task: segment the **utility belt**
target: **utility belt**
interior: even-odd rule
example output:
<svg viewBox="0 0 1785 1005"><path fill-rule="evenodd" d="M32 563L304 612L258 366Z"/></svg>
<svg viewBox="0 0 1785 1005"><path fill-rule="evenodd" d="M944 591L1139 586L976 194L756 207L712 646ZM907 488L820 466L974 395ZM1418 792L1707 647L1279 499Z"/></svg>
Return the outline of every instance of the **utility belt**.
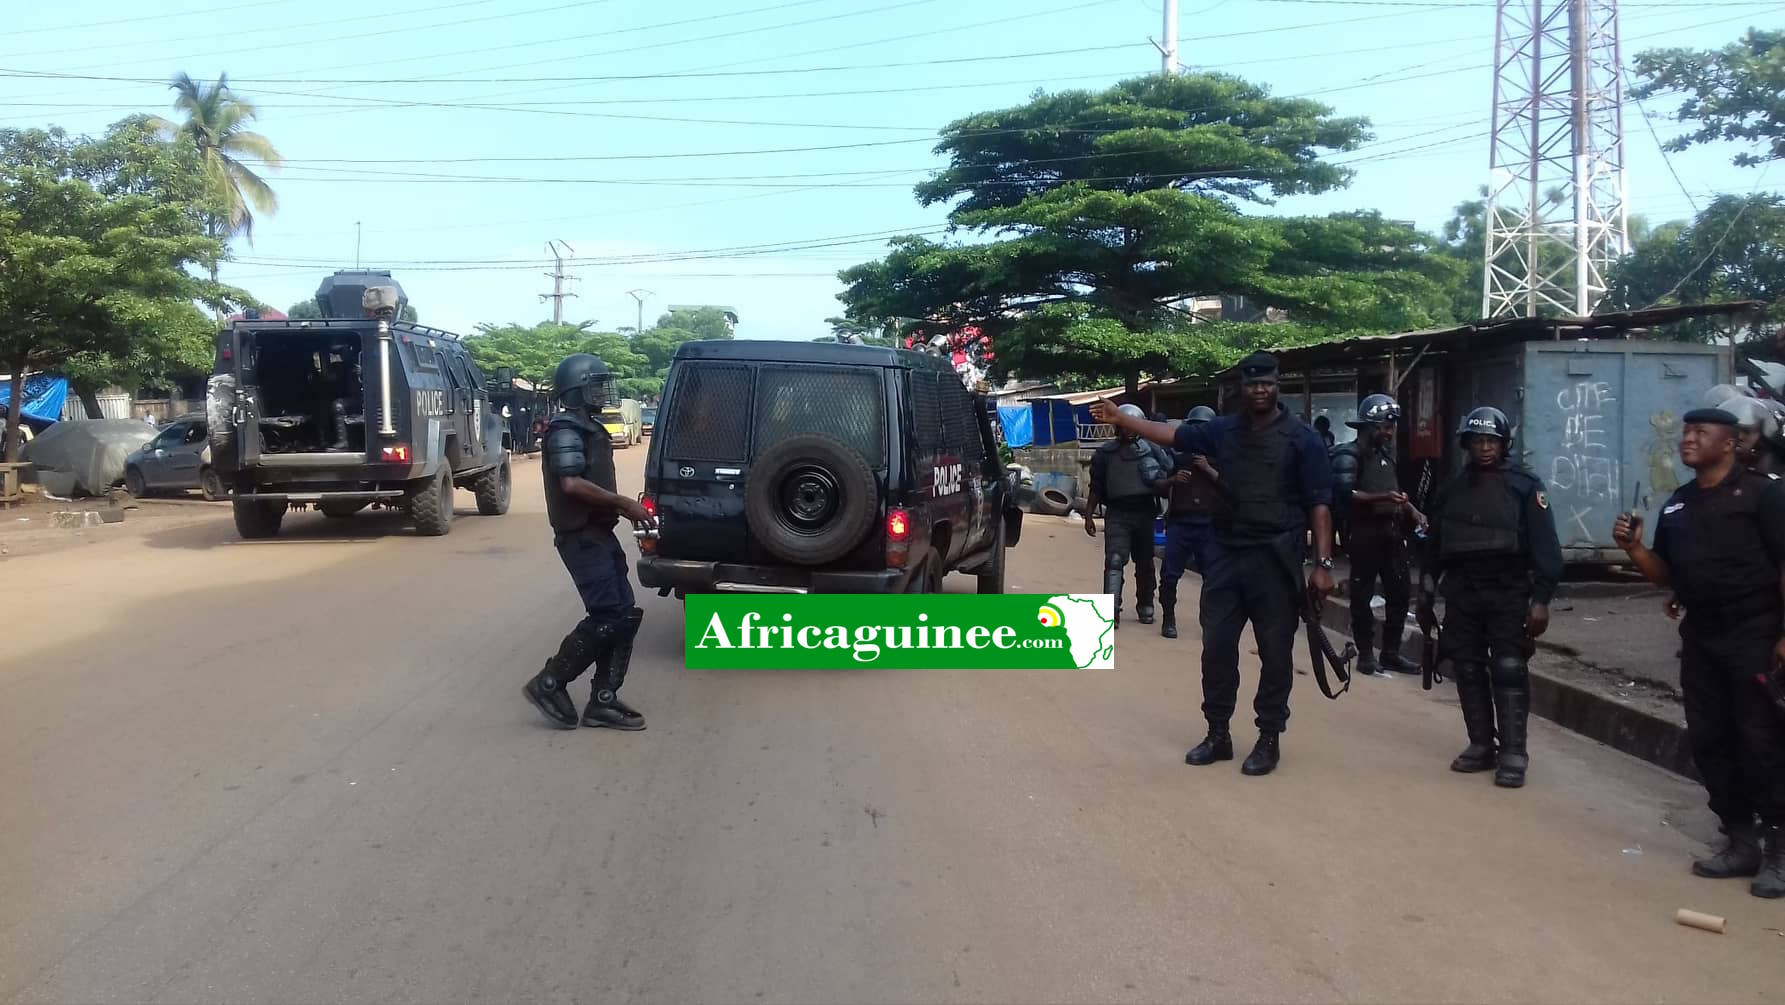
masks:
<svg viewBox="0 0 1785 1005"><path fill-rule="evenodd" d="M1688 604L1682 629L1698 636L1723 633L1751 626L1764 628L1777 635L1781 628L1782 607L1780 599L1773 590L1760 590L1723 601L1708 599L1695 604Z"/></svg>

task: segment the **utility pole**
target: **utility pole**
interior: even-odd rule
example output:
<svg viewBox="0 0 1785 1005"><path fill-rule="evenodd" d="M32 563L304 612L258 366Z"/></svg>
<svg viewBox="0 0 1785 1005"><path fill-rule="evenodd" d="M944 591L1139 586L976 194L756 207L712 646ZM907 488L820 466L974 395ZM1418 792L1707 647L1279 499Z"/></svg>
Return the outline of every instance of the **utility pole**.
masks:
<svg viewBox="0 0 1785 1005"><path fill-rule="evenodd" d="M1162 55L1162 73L1169 75L1177 73L1179 68L1178 49L1178 22L1179 7L1178 0L1163 0L1162 43L1159 47Z"/></svg>
<svg viewBox="0 0 1785 1005"><path fill-rule="evenodd" d="M655 294L652 290L634 289L626 292L635 299L638 309L636 334L642 334L643 330L642 322L643 312L643 304L646 298Z"/></svg>
<svg viewBox="0 0 1785 1005"><path fill-rule="evenodd" d="M1609 268L1629 246L1621 105L1622 81L1617 0L1497 0L1490 196L1486 204L1482 317L1592 314L1606 295Z"/></svg>
<svg viewBox="0 0 1785 1005"><path fill-rule="evenodd" d="M362 225L360 221L356 221L356 244L355 267L357 271L361 266Z"/></svg>
<svg viewBox="0 0 1785 1005"><path fill-rule="evenodd" d="M544 274L553 279L553 293L539 295L542 302L549 299L553 302L553 324L563 324L563 302L566 297L575 297L577 294L564 292L563 285L565 280L575 280L579 277L567 275L564 270L564 251L568 251L574 256L574 249L562 241L547 241L546 249L553 255L555 263L554 272Z"/></svg>

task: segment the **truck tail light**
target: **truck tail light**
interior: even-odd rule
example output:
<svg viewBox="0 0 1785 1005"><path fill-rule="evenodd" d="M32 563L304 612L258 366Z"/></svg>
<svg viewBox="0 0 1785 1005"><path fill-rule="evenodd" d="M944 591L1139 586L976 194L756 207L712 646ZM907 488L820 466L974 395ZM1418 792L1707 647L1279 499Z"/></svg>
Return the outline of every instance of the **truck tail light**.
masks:
<svg viewBox="0 0 1785 1005"><path fill-rule="evenodd" d="M405 463L411 460L410 449L408 445L393 445L381 447L381 459L386 462L398 462Z"/></svg>
<svg viewBox="0 0 1785 1005"><path fill-rule="evenodd" d="M641 494L639 498L640 504L651 517L655 518L658 514L657 507L653 496Z"/></svg>
<svg viewBox="0 0 1785 1005"><path fill-rule="evenodd" d="M885 524L886 543L885 548L885 561L889 568L900 568L906 566L911 533L910 516L905 509L890 509L887 514Z"/></svg>

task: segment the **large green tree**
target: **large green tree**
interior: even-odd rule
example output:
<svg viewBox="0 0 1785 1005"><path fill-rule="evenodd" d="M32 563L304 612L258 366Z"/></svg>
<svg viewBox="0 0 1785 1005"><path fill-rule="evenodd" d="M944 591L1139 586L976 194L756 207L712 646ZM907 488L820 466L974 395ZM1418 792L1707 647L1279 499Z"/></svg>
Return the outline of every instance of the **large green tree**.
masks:
<svg viewBox="0 0 1785 1005"><path fill-rule="evenodd" d="M1234 324L1205 328L1188 303L1197 296L1239 296L1256 312L1277 311L1324 331L1419 327L1450 316L1459 265L1429 252L1433 239L1367 212L1296 218L1247 215L1238 207L1288 195L1326 192L1347 183L1349 171L1320 158L1359 146L1368 136L1364 120L1338 117L1318 102L1273 97L1263 88L1228 75L1202 73L1141 78L1098 92L1074 91L1036 97L1024 106L971 116L946 126L937 150L950 157L950 166L916 188L921 203L951 201L950 224L979 236L977 243L897 238L888 257L841 272L846 320L865 329L894 323L922 338L974 328L994 338L997 372L1054 379L1066 374L1120 379L1133 388L1141 376L1232 357L1237 345L1302 337L1286 328L1256 337Z"/></svg>
<svg viewBox="0 0 1785 1005"><path fill-rule="evenodd" d="M1612 273L1612 299L1633 308L1661 305L1757 300L1771 305L1762 315L1740 321L1733 328L1723 319L1693 319L1669 326L1666 337L1683 341L1709 341L1732 336L1753 340L1770 336L1785 322L1785 196L1764 193L1747 196L1724 195L1705 207L1693 221L1666 224L1649 233Z"/></svg>
<svg viewBox="0 0 1785 1005"><path fill-rule="evenodd" d="M625 381L649 376L649 361L632 350L625 335L592 331L593 322L558 324L543 322L532 326L483 324L478 325L478 334L468 337L465 344L480 367L490 374L501 368L512 368L516 375L538 385L548 385L557 366L564 357L577 353L592 353L599 356L624 386Z"/></svg>
<svg viewBox="0 0 1785 1005"><path fill-rule="evenodd" d="M1750 29L1741 39L1717 50L1671 48L1645 51L1636 57L1634 68L1639 79L1632 92L1638 99L1679 93L1683 96L1673 115L1680 122L1696 128L1665 143L1666 149L1678 151L1693 145L1718 141L1733 141L1747 146L1733 158L1741 166L1785 158L1785 30L1762 31Z"/></svg>
<svg viewBox="0 0 1785 1005"><path fill-rule="evenodd" d="M255 104L235 93L228 85L227 75L220 75L215 84L202 84L183 72L174 77L169 86L175 93L174 107L181 115L181 122L156 117L153 122L159 128L185 142L197 153L207 184L218 206L209 219L211 236L227 242L240 234L251 242L255 211L267 216L277 211L277 196L251 162L277 170L284 162L270 140L248 128L258 115Z"/></svg>
<svg viewBox="0 0 1785 1005"><path fill-rule="evenodd" d="M246 295L191 276L185 267L212 265L222 253L221 243L207 236L192 202L172 196L137 170L153 158L123 157L105 141L72 140L58 130L0 131L0 366L11 371L13 401L19 400L25 372L70 364L101 369L140 366L139 373L149 373L155 364L130 362L145 351L146 337L188 342L196 329L181 331L182 311L198 300L216 308L249 301ZM5 436L7 457L17 458L19 414L9 409Z"/></svg>

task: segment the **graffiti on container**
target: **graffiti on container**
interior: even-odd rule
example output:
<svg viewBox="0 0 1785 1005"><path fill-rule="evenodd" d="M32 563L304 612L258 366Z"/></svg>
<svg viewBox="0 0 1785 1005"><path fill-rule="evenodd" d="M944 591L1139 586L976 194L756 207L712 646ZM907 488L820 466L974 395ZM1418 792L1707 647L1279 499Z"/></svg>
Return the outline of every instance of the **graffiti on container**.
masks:
<svg viewBox="0 0 1785 1005"><path fill-rule="evenodd" d="M1646 448L1649 466L1649 484L1655 493L1668 496L1678 489L1681 483L1677 467L1677 445L1679 434L1678 420L1671 411L1664 410L1650 416L1649 422L1654 432Z"/></svg>
<svg viewBox="0 0 1785 1005"><path fill-rule="evenodd" d="M1608 382L1578 382L1557 392L1556 402L1563 419L1558 452L1553 456L1548 481L1552 492L1572 497L1567 524L1569 543L1594 543L1595 537L1591 527L1600 522L1592 519L1595 507L1600 500L1615 501L1621 496L1621 463L1613 453L1607 428L1606 407L1617 402Z"/></svg>

